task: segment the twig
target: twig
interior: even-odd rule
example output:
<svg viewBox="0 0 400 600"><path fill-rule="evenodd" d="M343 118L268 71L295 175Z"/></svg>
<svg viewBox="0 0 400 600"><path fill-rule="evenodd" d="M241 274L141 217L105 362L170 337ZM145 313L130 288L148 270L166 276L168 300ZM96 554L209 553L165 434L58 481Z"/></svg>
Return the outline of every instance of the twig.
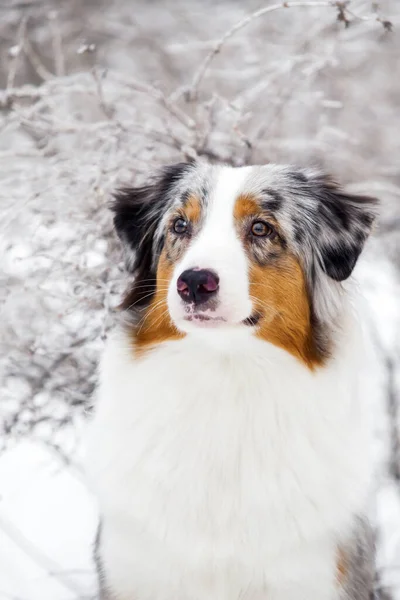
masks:
<svg viewBox="0 0 400 600"><path fill-rule="evenodd" d="M97 68L93 67L91 71L96 84L96 89L99 100L100 107L107 118L111 120L113 116L113 109L105 102L103 87L102 83L102 79L105 75L105 70L100 74Z"/></svg>
<svg viewBox="0 0 400 600"><path fill-rule="evenodd" d="M159 102L176 118L187 128L192 129L196 126L195 121L191 118L174 103L174 101L166 97L164 93L159 89L146 83L140 82L131 78L128 79L124 74L124 76L116 77L121 84L136 90L136 91L148 94ZM116 76L115 72L113 76Z"/></svg>
<svg viewBox="0 0 400 600"><path fill-rule="evenodd" d="M258 10L239 21L218 40L214 47L206 57L193 77L192 83L185 95L187 101L193 101L197 99L198 91L201 83L208 69L210 64L217 54L219 54L225 43L237 32L245 27L254 20L274 11L287 8L310 8L314 7L335 8L338 12L337 19L344 21L347 26L349 22L346 13L350 14L347 7L348 2L333 0L323 0L319 1L284 1ZM377 17L373 17L381 23L386 30L391 30L392 25L389 21L385 21ZM351 13L352 16L359 18L356 14Z"/></svg>
<svg viewBox="0 0 400 600"><path fill-rule="evenodd" d="M27 35L24 40L23 46L22 51L23 49L25 55L37 74L42 80L46 81L53 78L54 76L44 65L39 55L35 50L32 45Z"/></svg>
<svg viewBox="0 0 400 600"><path fill-rule="evenodd" d="M28 99L33 101L38 99L42 97L43 92L41 88L35 87L28 85L16 88L12 87L7 87L4 91L0 89L0 109L10 108L15 100L21 100Z"/></svg>
<svg viewBox="0 0 400 600"><path fill-rule="evenodd" d="M10 57L11 55L13 61L10 67L7 79L6 87L6 91L13 87L18 67L20 63L20 58L23 53L31 64L41 79L47 80L53 77L53 74L49 72L43 64L39 56L34 49L27 35L27 27L29 16L25 15L22 19L18 29L17 38L17 44L9 52Z"/></svg>
<svg viewBox="0 0 400 600"><path fill-rule="evenodd" d="M57 76L64 76L66 72L65 67L65 58L63 50L62 38L61 31L59 25L58 15L56 11L51 11L48 16L52 35L52 47L54 55L54 62L55 72Z"/></svg>
<svg viewBox="0 0 400 600"><path fill-rule="evenodd" d="M393 29L393 24L390 20L386 20L382 18L377 14L371 15L359 15L353 12L348 6L349 2L342 1L344 2L337 2L337 7L339 11L339 15L338 16L339 20L345 21L346 25L350 23L345 14L346 13L355 19L366 22L375 20L377 22L381 23L384 29L390 33Z"/></svg>
<svg viewBox="0 0 400 600"><path fill-rule="evenodd" d="M26 29L28 18L27 14L21 20L20 24L18 28L17 37L17 44L13 47L14 53L10 54L11 58L11 62L10 67L8 73L6 85L6 91L14 87L15 78L20 62L24 40L26 32Z"/></svg>

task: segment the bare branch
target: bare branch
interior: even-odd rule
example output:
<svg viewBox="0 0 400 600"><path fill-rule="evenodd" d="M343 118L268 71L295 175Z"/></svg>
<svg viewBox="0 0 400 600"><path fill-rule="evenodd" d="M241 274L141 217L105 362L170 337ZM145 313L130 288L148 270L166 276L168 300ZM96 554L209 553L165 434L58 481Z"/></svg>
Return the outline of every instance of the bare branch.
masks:
<svg viewBox="0 0 400 600"><path fill-rule="evenodd" d="M148 94L162 104L168 111L172 115L187 128L192 129L195 127L195 121L189 117L186 113L179 108L174 101L167 97L165 95L161 90L144 82L140 82L131 78L124 76L119 77L121 84L142 93Z"/></svg>
<svg viewBox="0 0 400 600"><path fill-rule="evenodd" d="M54 77L54 76L44 65L38 53L34 49L30 40L27 35L24 40L23 46L23 50L26 57L36 72L39 77L44 81L46 81Z"/></svg>
<svg viewBox="0 0 400 600"><path fill-rule="evenodd" d="M238 22L220 38L214 47L206 57L194 75L190 88L186 91L185 96L188 101L194 101L197 97L200 85L211 63L216 56L228 40L236 33L255 20L267 14L286 8L310 8L314 7L331 8L335 8L338 12L337 18L345 23L347 27L350 22L346 16L350 13L347 7L348 2L329 0L315 1L284 1L277 4L260 9L249 15ZM384 21L375 16L374 19L382 23L385 29L390 30L392 25L389 21ZM359 17L352 12L351 15L357 18L364 19L364 17Z"/></svg>
<svg viewBox="0 0 400 600"><path fill-rule="evenodd" d="M57 11L51 11L48 16L52 35L52 45L54 57L54 62L55 72L57 76L64 76L66 72L65 65L65 54L64 56L62 37Z"/></svg>
<svg viewBox="0 0 400 600"><path fill-rule="evenodd" d="M5 109L11 107L14 101L19 100L26 100L26 99L34 101L42 97L43 93L42 89L28 85L26 85L19 87L9 87L4 90L0 90L0 109Z"/></svg>
<svg viewBox="0 0 400 600"><path fill-rule="evenodd" d="M104 93L103 89L102 80L105 77L106 73L104 70L100 73L98 68L94 67L91 71L95 81L97 94L99 99L99 103L101 108L107 119L112 119L113 113L112 109L106 102L104 97Z"/></svg>
<svg viewBox="0 0 400 600"><path fill-rule="evenodd" d="M20 63L23 46L26 33L26 29L28 20L28 16L24 16L21 20L20 24L18 28L17 37L17 42L15 46L9 51L10 65L7 77L6 90L8 90L14 86L16 74Z"/></svg>

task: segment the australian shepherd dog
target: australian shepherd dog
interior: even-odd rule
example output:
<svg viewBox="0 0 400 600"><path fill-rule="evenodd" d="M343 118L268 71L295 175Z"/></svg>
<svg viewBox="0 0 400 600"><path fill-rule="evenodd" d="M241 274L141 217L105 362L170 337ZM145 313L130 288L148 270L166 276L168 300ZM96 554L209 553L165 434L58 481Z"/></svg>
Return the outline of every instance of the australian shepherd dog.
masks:
<svg viewBox="0 0 400 600"><path fill-rule="evenodd" d="M371 596L373 573L373 546L366 516L370 492L371 472L362 370L364 345L354 286L350 277L374 222L375 199L344 192L329 176L313 170L273 164L238 168L195 162L164 168L147 186L119 189L113 205L115 228L131 256L132 284L123 301L121 322L109 337L101 364L96 404L87 442L87 472L99 502L101 518L96 552L103 599L116 600L364 600Z"/></svg>

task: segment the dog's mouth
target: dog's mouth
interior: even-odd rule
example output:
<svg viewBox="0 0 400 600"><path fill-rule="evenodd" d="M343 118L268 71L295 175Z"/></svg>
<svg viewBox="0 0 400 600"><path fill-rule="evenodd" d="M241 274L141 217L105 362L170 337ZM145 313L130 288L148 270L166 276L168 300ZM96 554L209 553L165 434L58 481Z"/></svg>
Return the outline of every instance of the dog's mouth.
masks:
<svg viewBox="0 0 400 600"><path fill-rule="evenodd" d="M189 315L184 317L184 320L191 322L219 322L224 322L227 320L222 317L212 317L204 314L198 313L196 314Z"/></svg>
<svg viewBox="0 0 400 600"><path fill-rule="evenodd" d="M224 317L218 316L213 317L205 314L199 313L193 313L195 314L186 315L184 318L185 321L194 323L198 323L205 326L210 326L222 324L228 322ZM261 313L257 312L251 315L245 319L241 322L244 326L253 327L257 325L262 317Z"/></svg>
<svg viewBox="0 0 400 600"><path fill-rule="evenodd" d="M242 322L244 325L254 327L252 326L256 326L259 322L262 316L259 312L255 312L243 321Z"/></svg>

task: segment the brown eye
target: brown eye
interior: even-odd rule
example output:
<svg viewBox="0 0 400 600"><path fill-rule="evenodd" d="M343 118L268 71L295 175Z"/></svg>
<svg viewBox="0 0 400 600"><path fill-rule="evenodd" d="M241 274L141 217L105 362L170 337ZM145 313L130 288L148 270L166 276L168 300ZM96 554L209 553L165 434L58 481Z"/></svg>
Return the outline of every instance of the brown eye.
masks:
<svg viewBox="0 0 400 600"><path fill-rule="evenodd" d="M175 220L173 224L173 228L174 232L178 234L182 234L186 233L188 226L187 221L180 217Z"/></svg>
<svg viewBox="0 0 400 600"><path fill-rule="evenodd" d="M252 235L258 237L269 237L273 236L274 232L274 231L271 226L266 223L262 221L256 221L252 224L251 231Z"/></svg>

